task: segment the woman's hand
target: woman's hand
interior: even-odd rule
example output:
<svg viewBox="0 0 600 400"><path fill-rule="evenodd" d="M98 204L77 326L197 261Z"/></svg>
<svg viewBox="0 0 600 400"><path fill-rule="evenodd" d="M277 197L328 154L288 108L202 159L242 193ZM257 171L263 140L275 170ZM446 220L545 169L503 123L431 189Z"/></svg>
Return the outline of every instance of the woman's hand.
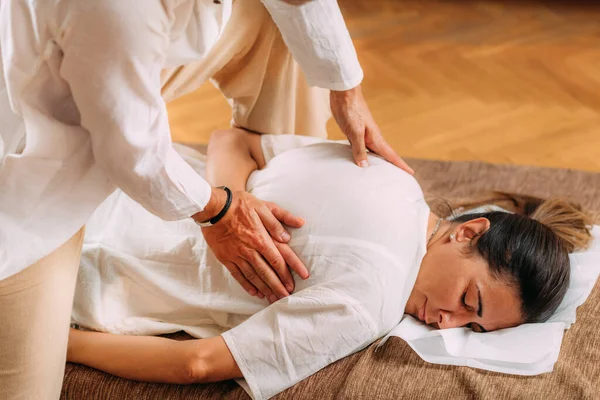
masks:
<svg viewBox="0 0 600 400"><path fill-rule="evenodd" d="M305 280L309 275L307 269L287 244L291 237L281 224L296 228L302 227L304 221L272 203L262 201L244 191L237 191L233 193L232 203L226 215L215 225L202 229L205 240L217 258L250 295L265 295L272 303L290 294L294 288L294 282L289 270L288 266ZM198 215L193 217L199 221L208 219ZM216 203L224 204L225 200L220 200Z"/></svg>
<svg viewBox="0 0 600 400"><path fill-rule="evenodd" d="M338 125L342 131L348 138L352 146L354 160L358 166L365 167L368 165L367 156L367 149L372 151L398 167L411 174L414 174L414 170L400 157L396 153L384 139L377 124L376 124L363 96L360 86L346 91L330 91L330 105L332 113Z"/></svg>

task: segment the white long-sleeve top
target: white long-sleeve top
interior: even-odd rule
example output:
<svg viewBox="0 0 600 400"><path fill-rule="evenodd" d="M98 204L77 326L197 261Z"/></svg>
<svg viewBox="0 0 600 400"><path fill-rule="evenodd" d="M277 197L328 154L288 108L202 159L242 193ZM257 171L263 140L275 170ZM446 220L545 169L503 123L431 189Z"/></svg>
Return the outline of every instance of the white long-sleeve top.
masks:
<svg viewBox="0 0 600 400"><path fill-rule="evenodd" d="M209 200L211 188L207 182L185 163L172 147L165 103L160 94L160 71L166 67L181 65L203 58L217 41L231 13L232 1L192 0L44 0L1 0L0 5L0 45L3 74L0 85L0 280L13 275L56 249L78 230L102 201L118 187L152 213L166 220L180 220L201 211ZM362 72L336 0L314 0L297 7L278 0L263 0L310 84L334 90L350 89L362 81Z"/></svg>
<svg viewBox="0 0 600 400"><path fill-rule="evenodd" d="M88 223L73 308L73 321L87 328L115 333L139 335L160 334L184 330L198 338L222 335L245 380L239 381L255 400L267 399L313 374L328 365L361 349L386 334L399 323L426 251L426 233L430 211L419 185L412 176L375 155L369 155L370 168L363 169L350 162L352 153L349 145L309 137L286 135L263 135L261 140L266 167L250 174L245 188L259 199L274 202L307 220L302 228L292 230L291 247L308 269L310 277L304 281L295 274L295 289L293 295L272 304L247 294L224 266L217 261L192 221L163 221L149 213L118 190L96 210ZM182 155L200 174L205 167L204 158L193 150L179 147Z"/></svg>

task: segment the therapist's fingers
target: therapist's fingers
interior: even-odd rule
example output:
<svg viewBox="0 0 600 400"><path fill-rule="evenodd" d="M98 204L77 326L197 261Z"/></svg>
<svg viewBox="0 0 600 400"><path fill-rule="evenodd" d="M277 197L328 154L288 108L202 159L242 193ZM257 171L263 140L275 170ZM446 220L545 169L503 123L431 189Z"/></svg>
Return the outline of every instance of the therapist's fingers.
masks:
<svg viewBox="0 0 600 400"><path fill-rule="evenodd" d="M263 206L256 209L256 211L264 226L272 237L277 241L282 242L288 242L291 237L289 233L285 229L281 223L274 215L266 204L263 204Z"/></svg>
<svg viewBox="0 0 600 400"><path fill-rule="evenodd" d="M275 244L275 241L269 238L270 246L260 253L254 259L250 260L256 271L277 297L282 298L289 295L289 292L294 288L294 283L285 261ZM274 260L276 256L277 261Z"/></svg>
<svg viewBox="0 0 600 400"><path fill-rule="evenodd" d="M293 280L290 274L286 274L283 270L288 268L284 259L275 244L274 240L267 236L266 240L267 244L258 249L262 257L255 257L249 260L254 267L256 271L270 288L274 294L281 298L289 295L290 288L293 288ZM263 265L265 261L270 268L265 268ZM282 277L280 281L278 276Z"/></svg>
<svg viewBox="0 0 600 400"><path fill-rule="evenodd" d="M262 295L271 301L272 297L274 295L270 288L266 284L255 271L255 268L251 265L249 261L243 260L238 261L238 266L248 281L249 281L253 284Z"/></svg>
<svg viewBox="0 0 600 400"><path fill-rule="evenodd" d="M290 227L295 228L299 228L303 226L305 222L302 218L297 217L290 212L280 207L274 203L269 202L265 202L265 204L269 209L274 216L282 223Z"/></svg>
<svg viewBox="0 0 600 400"><path fill-rule="evenodd" d="M274 244L282 256L286 263L283 267L277 268L274 267L273 269L277 274L280 280L283 284L285 288L287 293L284 295L287 295L293 291L295 284L288 265L286 257L291 259L288 252L294 253L291 249L287 244L283 244L273 241ZM284 252L280 251L284 249Z"/></svg>
<svg viewBox="0 0 600 400"><path fill-rule="evenodd" d="M361 85L359 85L351 89L339 91L330 90L330 106L332 114L340 129L351 142L354 162L360 167L364 167L368 166L367 154L365 142L365 135L368 124L375 123L362 93Z"/></svg>
<svg viewBox="0 0 600 400"><path fill-rule="evenodd" d="M372 129L367 128L366 140L365 140L367 148L377 154L384 158L384 159L398 167L412 175L414 175L414 171L393 149L385 140L381 134L378 127Z"/></svg>
<svg viewBox="0 0 600 400"><path fill-rule="evenodd" d="M251 282L247 280L245 276L239 268L232 262L225 262L224 265L229 271L234 279L252 296L256 296L260 294L257 289Z"/></svg>
<svg viewBox="0 0 600 400"><path fill-rule="evenodd" d="M288 266L294 271L303 279L307 279L309 276L309 272L304 264L295 253L289 245L280 243L275 243L278 249L284 258Z"/></svg>
<svg viewBox="0 0 600 400"><path fill-rule="evenodd" d="M243 271L247 279L251 281L269 300L270 302L274 302L289 295L289 294L272 267L268 263L259 253L255 252L252 256L245 260L250 264L251 269ZM289 281L285 284L289 286Z"/></svg>
<svg viewBox="0 0 600 400"><path fill-rule="evenodd" d="M367 150L365 142L365 133L364 129L361 129L348 134L347 136L351 144L353 156L353 158L356 164L361 167L368 167ZM364 127L360 126L362 128Z"/></svg>

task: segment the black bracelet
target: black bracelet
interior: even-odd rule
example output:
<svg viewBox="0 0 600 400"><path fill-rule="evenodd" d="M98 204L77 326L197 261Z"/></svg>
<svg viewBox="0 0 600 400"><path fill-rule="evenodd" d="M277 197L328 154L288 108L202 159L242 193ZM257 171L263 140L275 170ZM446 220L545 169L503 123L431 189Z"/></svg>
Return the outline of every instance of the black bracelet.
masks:
<svg viewBox="0 0 600 400"><path fill-rule="evenodd" d="M225 204L223 208L215 217L211 218L208 222L212 225L216 224L219 221L225 216L231 205L232 201L232 194L231 190L227 187L225 186L224 186L218 188L222 188L227 194L227 199Z"/></svg>

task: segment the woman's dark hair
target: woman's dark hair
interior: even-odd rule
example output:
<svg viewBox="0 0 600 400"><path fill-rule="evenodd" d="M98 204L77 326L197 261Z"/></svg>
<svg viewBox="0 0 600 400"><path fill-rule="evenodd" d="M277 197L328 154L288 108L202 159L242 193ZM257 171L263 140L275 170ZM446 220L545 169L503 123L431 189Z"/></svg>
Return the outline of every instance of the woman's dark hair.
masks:
<svg viewBox="0 0 600 400"><path fill-rule="evenodd" d="M493 275L510 283L519 291L522 302L523 323L543 322L549 319L559 306L567 290L570 277L570 266L569 253L575 250L586 248L591 240L590 228L591 220L582 210L580 206L567 201L557 199L547 200L505 193L495 193L495 199L462 205L461 209L493 203L515 213L496 211L461 215L453 219L457 224L482 217L490 220L490 228L478 235L477 240L473 240L471 250L487 261Z"/></svg>

